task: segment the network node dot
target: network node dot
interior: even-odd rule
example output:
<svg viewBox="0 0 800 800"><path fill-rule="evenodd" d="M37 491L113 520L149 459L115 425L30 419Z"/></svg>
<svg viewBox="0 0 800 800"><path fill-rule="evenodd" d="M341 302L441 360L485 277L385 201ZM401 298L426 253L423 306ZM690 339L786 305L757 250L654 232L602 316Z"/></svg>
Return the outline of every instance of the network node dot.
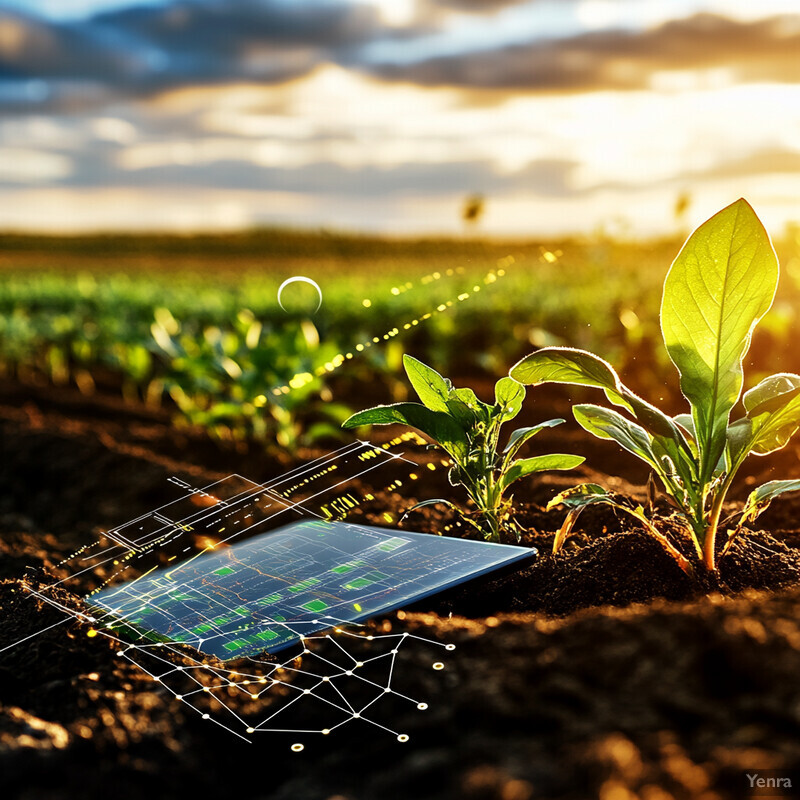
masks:
<svg viewBox="0 0 800 800"><path fill-rule="evenodd" d="M330 680L329 676L323 676L322 681L325 682L329 682Z"/></svg>
<svg viewBox="0 0 800 800"><path fill-rule="evenodd" d="M456 645L452 644L447 644L449 645L446 645L445 649L449 651L452 651L456 649Z"/></svg>
<svg viewBox="0 0 800 800"><path fill-rule="evenodd" d="M209 691L210 693L210 688L208 687L203 687L203 691L208 693Z"/></svg>
<svg viewBox="0 0 800 800"><path fill-rule="evenodd" d="M210 718L210 715L207 713L206 713L202 715L202 719L204 719L206 720Z"/></svg>
<svg viewBox="0 0 800 800"><path fill-rule="evenodd" d="M437 662L432 665L434 670L440 670L444 669L444 664L441 662Z"/></svg>
<svg viewBox="0 0 800 800"><path fill-rule="evenodd" d="M258 695L259 696L257 693L253 693L250 695L252 699L258 699Z"/></svg>
<svg viewBox="0 0 800 800"><path fill-rule="evenodd" d="M320 732L324 735L326 735L330 734L330 729L324 729Z"/></svg>
<svg viewBox="0 0 800 800"><path fill-rule="evenodd" d="M354 712L352 716L355 720L356 719L360 718L360 713L356 712Z"/></svg>
<svg viewBox="0 0 800 800"><path fill-rule="evenodd" d="M409 740L409 736L405 734L401 734L397 736L397 741L403 743L408 742Z"/></svg>
<svg viewBox="0 0 800 800"><path fill-rule="evenodd" d="M124 651L121 650L117 652L117 655L120 656L124 655Z"/></svg>
<svg viewBox="0 0 800 800"><path fill-rule="evenodd" d="M353 673L352 670L348 670L344 673L348 676L352 676Z"/></svg>
<svg viewBox="0 0 800 800"><path fill-rule="evenodd" d="M426 703L419 703L416 707L420 710L427 710L428 706Z"/></svg>
<svg viewBox="0 0 800 800"><path fill-rule="evenodd" d="M181 701L179 700L183 700L183 699L182 695L175 695L175 699Z"/></svg>
<svg viewBox="0 0 800 800"><path fill-rule="evenodd" d="M304 750L304 745L300 743L296 743L291 746L291 750L294 752L300 752Z"/></svg>
<svg viewBox="0 0 800 800"><path fill-rule="evenodd" d="M387 687L383 689L384 693L389 693L392 691L390 687Z"/></svg>
<svg viewBox="0 0 800 800"><path fill-rule="evenodd" d="M245 731L249 734L251 734L255 732L255 729L251 727L248 727Z"/></svg>
<svg viewBox="0 0 800 800"><path fill-rule="evenodd" d="M363 662L357 662L355 666L356 667L362 667L364 666Z"/></svg>
<svg viewBox="0 0 800 800"><path fill-rule="evenodd" d="M306 689L302 692L305 694L311 694L311 690L310 689Z"/></svg>

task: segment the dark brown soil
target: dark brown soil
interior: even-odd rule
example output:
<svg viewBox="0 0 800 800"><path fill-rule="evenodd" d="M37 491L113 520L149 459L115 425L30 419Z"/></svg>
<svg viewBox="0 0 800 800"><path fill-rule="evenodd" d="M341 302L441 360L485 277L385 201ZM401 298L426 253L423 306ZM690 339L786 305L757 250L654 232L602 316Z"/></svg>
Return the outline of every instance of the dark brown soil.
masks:
<svg viewBox="0 0 800 800"><path fill-rule="evenodd" d="M194 432L173 433L164 414L132 410L118 404L7 387L0 392L0 726L0 797L29 799L188 796L273 798L277 800L430 798L479 800L724 798L749 796L744 771L800 769L800 498L778 501L759 521L758 530L744 532L721 563L719 591L710 593L688 579L654 540L607 509L587 509L562 554L551 556L552 538L564 514L542 510L555 491L587 478L636 497L644 477L634 462L566 427L543 435L540 447L587 453L613 477L588 471L531 482L518 497L520 523L529 530L522 543L537 547L541 556L528 569L430 600L411 610L373 624L458 644L441 674L419 667L439 658L440 649L422 643L403 658L409 693L429 699L426 713L397 710L396 725L412 737L403 745L355 723L296 754L274 739L247 744L202 721L100 637L88 639L82 623L60 625L17 648L2 648L63 618L25 590L65 576L60 560L95 537L97 528L126 520L161 503L171 474L201 485L234 471L262 480L285 470L286 461L209 443ZM775 459L757 462L752 478L789 477L797 470L797 454L788 450ZM409 529L439 531L450 519L445 509L426 508L408 519ZM398 496L378 495L355 519L380 524L383 511L400 512ZM441 470L430 474L432 496L454 497ZM59 602L78 608L78 594L57 588ZM408 455L422 462L434 454L409 447ZM748 491L746 480L733 504Z"/></svg>

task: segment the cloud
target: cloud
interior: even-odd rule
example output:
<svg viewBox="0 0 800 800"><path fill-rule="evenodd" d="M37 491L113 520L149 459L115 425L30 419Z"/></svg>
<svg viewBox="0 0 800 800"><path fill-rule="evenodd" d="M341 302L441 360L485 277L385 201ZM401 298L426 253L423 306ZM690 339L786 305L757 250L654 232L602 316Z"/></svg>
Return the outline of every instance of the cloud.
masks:
<svg viewBox="0 0 800 800"><path fill-rule="evenodd" d="M523 191L547 197L565 197L575 193L571 178L577 164L563 159L543 159L511 173L499 173L490 161L455 161L439 164L410 162L387 168L370 165L351 167L332 161L317 161L299 165L274 166L232 156L235 145L232 141L229 147L219 149L217 158L167 162L119 170L110 147L73 156L74 171L52 176L51 185L81 189L100 188L111 185L118 189L148 189L160 191L167 188L287 193L318 197L345 197L376 200L397 197L464 195L478 191L491 196ZM0 186L19 182L16 175L6 176L0 169Z"/></svg>
<svg viewBox="0 0 800 800"><path fill-rule="evenodd" d="M428 35L439 25L441 34L449 29L436 8L446 7L489 15L515 0L428 0L413 23L403 28L386 27L376 6L338 0L176 0L165 5L131 7L72 22L47 21L28 14L0 10L0 108L72 108L107 102L117 96L152 95L167 89L248 81L276 85L308 74L322 64L333 63L390 81L410 82L422 86L451 86L466 90L529 91L577 91L607 89L671 88L673 72L683 81L714 70L734 80L800 82L800 16L740 22L705 13L645 30L608 30L554 39L538 38L532 23L530 40L510 46L477 48L475 41L466 49L438 56ZM433 56L397 62L378 59L376 45L400 39L405 43L401 49L408 54L434 52Z"/></svg>
<svg viewBox="0 0 800 800"><path fill-rule="evenodd" d="M800 32L799 17L781 17L751 22L741 22L714 15L702 14L685 19L677 20L646 31L611 30L548 41L535 41L502 48L429 59L410 64L380 64L372 69L386 79L410 81L420 85L492 89L573 91L606 89L627 90L649 88L654 77L669 71L689 72L725 68L732 70L739 81L800 82Z"/></svg>
<svg viewBox="0 0 800 800"><path fill-rule="evenodd" d="M108 99L115 94L149 94L169 88L207 83L247 80L270 83L283 82L306 74L322 62L345 60L349 51L379 36L382 29L376 8L365 5L325 0L291 3L280 0L182 0L163 6L134 6L118 11L99 14L83 21L63 22L48 21L29 14L0 9L0 106L55 106Z"/></svg>

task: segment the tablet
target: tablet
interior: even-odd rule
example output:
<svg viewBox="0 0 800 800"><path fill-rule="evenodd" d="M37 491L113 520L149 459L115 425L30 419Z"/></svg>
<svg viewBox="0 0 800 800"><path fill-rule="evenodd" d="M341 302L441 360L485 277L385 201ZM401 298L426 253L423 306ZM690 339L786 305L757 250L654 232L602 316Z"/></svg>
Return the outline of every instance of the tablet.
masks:
<svg viewBox="0 0 800 800"><path fill-rule="evenodd" d="M127 583L95 593L89 600L109 627L129 627L135 635L145 639L183 643L222 660L272 653L302 642L304 637L338 626L357 622L400 608L493 571L534 559L536 551L530 548L318 520L304 520L147 574Z"/></svg>

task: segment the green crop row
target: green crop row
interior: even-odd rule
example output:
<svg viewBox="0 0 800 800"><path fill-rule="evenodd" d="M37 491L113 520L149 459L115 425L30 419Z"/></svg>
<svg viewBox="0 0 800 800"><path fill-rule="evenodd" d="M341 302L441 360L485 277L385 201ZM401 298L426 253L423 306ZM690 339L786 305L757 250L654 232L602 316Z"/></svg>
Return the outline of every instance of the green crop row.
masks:
<svg viewBox="0 0 800 800"><path fill-rule="evenodd" d="M0 236L0 371L23 380L75 384L84 392L118 390L130 401L173 404L179 418L221 437L273 440L290 449L303 440L334 434L348 410L333 398L335 389L369 385L376 399L402 399L401 358L406 351L435 364L451 374L498 376L533 346L567 345L599 351L632 374L632 384L642 392L660 382L665 359L657 345L661 336L652 309L661 289L663 262L676 243L566 242L554 245L465 242L393 242L352 237L264 232L250 235L185 240L178 237L110 237L47 239ZM784 243L781 256L789 277L754 346L760 370L768 370L793 350L788 335L800 297L800 262L796 237ZM277 302L277 286L291 275L307 275L320 285L324 303L317 314L298 283L288 313Z"/></svg>

